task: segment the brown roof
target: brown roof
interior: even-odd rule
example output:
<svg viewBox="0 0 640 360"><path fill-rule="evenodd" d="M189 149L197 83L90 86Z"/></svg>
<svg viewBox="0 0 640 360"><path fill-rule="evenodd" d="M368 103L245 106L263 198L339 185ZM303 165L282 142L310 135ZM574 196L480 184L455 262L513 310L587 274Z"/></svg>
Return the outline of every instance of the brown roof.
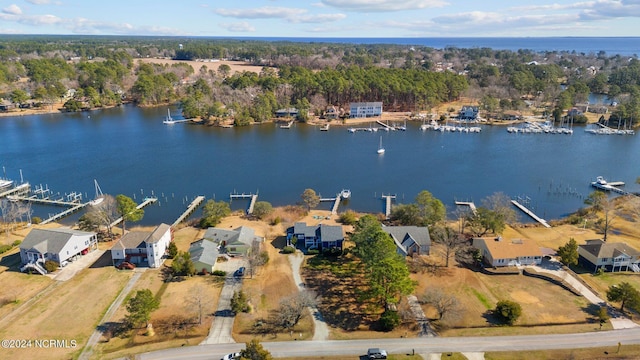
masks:
<svg viewBox="0 0 640 360"><path fill-rule="evenodd" d="M533 240L520 239L506 240L499 237L497 238L480 238L474 239L474 242L479 240L484 242L487 249L490 253L493 259L509 259L527 256L538 256L542 257L542 252L539 246Z"/></svg>

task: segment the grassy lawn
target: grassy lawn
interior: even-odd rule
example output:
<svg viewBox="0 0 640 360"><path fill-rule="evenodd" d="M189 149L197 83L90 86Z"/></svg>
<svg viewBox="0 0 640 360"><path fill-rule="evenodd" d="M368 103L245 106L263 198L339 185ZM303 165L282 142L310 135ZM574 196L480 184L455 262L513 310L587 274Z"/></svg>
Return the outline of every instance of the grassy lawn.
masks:
<svg viewBox="0 0 640 360"><path fill-rule="evenodd" d="M449 321L440 332L442 336L475 336L584 332L597 330L600 326L593 320L593 316L590 312L595 310L584 298L576 296L560 287L543 280L519 275L488 275L463 268L451 267L437 276L426 274L415 274L411 276L420 283L415 293L418 297L431 287L439 288L443 291L456 297L464 310L457 319ZM522 306L523 314L513 327L498 326L489 311L494 308L498 300L513 300ZM433 316L434 312L429 305L422 306L428 316Z"/></svg>

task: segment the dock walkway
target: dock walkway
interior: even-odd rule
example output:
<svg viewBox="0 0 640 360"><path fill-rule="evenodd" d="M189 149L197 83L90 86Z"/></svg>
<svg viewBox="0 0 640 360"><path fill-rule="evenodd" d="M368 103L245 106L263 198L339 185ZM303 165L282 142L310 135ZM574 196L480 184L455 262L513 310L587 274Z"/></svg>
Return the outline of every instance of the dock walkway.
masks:
<svg viewBox="0 0 640 360"><path fill-rule="evenodd" d="M477 209L474 203L473 202L455 201L456 206L457 205L464 206L468 206L473 213L475 214L477 213Z"/></svg>
<svg viewBox="0 0 640 360"><path fill-rule="evenodd" d="M158 199L154 197L148 197L144 199L144 201L137 206L136 209L141 209L151 204L156 202ZM123 221L123 220L122 216L110 224L111 228L117 225Z"/></svg>
<svg viewBox="0 0 640 360"><path fill-rule="evenodd" d="M172 227L177 225L183 221L196 210L199 205L205 200L205 196L197 196L189 205L185 211L178 218L172 225Z"/></svg>
<svg viewBox="0 0 640 360"><path fill-rule="evenodd" d="M339 194L335 196L337 197L331 198L320 198L320 202L333 202L332 208L331 209L331 213L333 214L337 214L337 212L341 199L340 195Z"/></svg>
<svg viewBox="0 0 640 360"><path fill-rule="evenodd" d="M73 205L75 205L74 206L62 212L56 214L52 216L47 219L43 220L40 224L44 225L45 224L56 221L65 217L77 211L78 211L88 205L89 203L78 204L76 203L69 203ZM61 204L56 204L59 205Z"/></svg>
<svg viewBox="0 0 640 360"><path fill-rule="evenodd" d="M515 200L511 200L512 204L519 208L521 210L535 220L547 228L551 228L551 226L543 219L539 217L534 213L523 205L519 203L519 202Z"/></svg>
<svg viewBox="0 0 640 360"><path fill-rule="evenodd" d="M622 195L627 195L632 194L629 192L624 190L617 187L618 186L624 185L624 182L609 182L605 184L600 183L596 181L597 182L592 182L591 185L596 188L605 191L610 191L618 193Z"/></svg>
<svg viewBox="0 0 640 360"><path fill-rule="evenodd" d="M258 194L249 193L247 194L243 193L239 194L234 192L230 194L230 198L231 200L236 199L250 199L250 202L246 212L249 216L250 215L252 214L254 210L255 204L256 203L258 198Z"/></svg>
<svg viewBox="0 0 640 360"><path fill-rule="evenodd" d="M396 199L396 196L394 195L384 195L383 193L382 198L382 199L386 201L385 206L385 215L388 220L390 217L392 205L392 200Z"/></svg>
<svg viewBox="0 0 640 360"><path fill-rule="evenodd" d="M30 190L30 185L29 183L25 183L0 193L0 198L6 197L13 194L22 193L28 193Z"/></svg>

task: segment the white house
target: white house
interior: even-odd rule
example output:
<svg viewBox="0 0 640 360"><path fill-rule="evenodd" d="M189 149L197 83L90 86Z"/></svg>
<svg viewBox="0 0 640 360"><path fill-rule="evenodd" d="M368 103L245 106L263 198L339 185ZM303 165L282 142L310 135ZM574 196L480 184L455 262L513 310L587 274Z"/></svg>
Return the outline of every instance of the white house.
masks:
<svg viewBox="0 0 640 360"><path fill-rule="evenodd" d="M47 273L43 266L45 261L49 260L54 261L63 266L67 262L72 260L93 250L97 249L97 238L96 233L69 229L65 228L57 229L32 229L20 245L20 254L22 265L21 272L29 269L33 269L43 274Z"/></svg>
<svg viewBox="0 0 640 360"><path fill-rule="evenodd" d="M480 250L482 256L485 262L491 266L496 267L527 265L539 265L542 261L542 252L537 244L533 240L519 239L514 239L510 241L504 240L499 236L495 238L473 238L473 247Z"/></svg>
<svg viewBox="0 0 640 360"><path fill-rule="evenodd" d="M382 115L383 108L382 107L382 102L359 102L355 103L350 103L350 113L349 118L356 118L377 117Z"/></svg>
<svg viewBox="0 0 640 360"><path fill-rule="evenodd" d="M111 249L111 254L114 264L118 264L125 260L133 264L147 266L151 268L156 268L161 266L164 260L166 251L170 242L172 241L172 233L170 225L162 223L151 232L137 231L132 231L125 234Z"/></svg>

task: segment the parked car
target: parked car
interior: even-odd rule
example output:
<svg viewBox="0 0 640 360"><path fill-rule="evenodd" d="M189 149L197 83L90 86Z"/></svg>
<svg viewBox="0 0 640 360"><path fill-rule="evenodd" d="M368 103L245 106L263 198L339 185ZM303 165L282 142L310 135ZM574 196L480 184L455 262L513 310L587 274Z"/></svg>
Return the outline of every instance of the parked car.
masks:
<svg viewBox="0 0 640 360"><path fill-rule="evenodd" d="M230 353L224 356L221 360L235 360L240 358L240 353L238 352L233 352L235 353Z"/></svg>
<svg viewBox="0 0 640 360"><path fill-rule="evenodd" d="M124 269L133 270L135 267L135 265L126 261L124 261L118 265L117 268L121 270Z"/></svg>
<svg viewBox="0 0 640 360"><path fill-rule="evenodd" d="M235 275L239 277L243 277L245 273L245 267L241 267L236 270Z"/></svg>
<svg viewBox="0 0 640 360"><path fill-rule="evenodd" d="M387 359L387 353L385 350L378 348L369 348L367 351L367 355L369 359Z"/></svg>

